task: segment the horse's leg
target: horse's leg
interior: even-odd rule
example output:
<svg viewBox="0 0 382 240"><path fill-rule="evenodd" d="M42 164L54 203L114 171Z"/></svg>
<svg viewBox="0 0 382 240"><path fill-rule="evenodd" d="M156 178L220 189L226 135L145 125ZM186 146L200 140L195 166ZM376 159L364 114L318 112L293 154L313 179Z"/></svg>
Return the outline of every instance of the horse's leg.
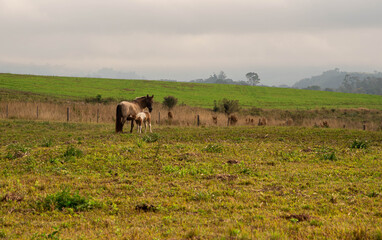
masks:
<svg viewBox="0 0 382 240"><path fill-rule="evenodd" d="M152 132L151 125L151 121L149 121L149 130L151 134Z"/></svg>
<svg viewBox="0 0 382 240"><path fill-rule="evenodd" d="M121 134L123 131L123 127L126 121L126 118L122 118L121 121L122 126L121 129Z"/></svg>
<svg viewBox="0 0 382 240"><path fill-rule="evenodd" d="M130 133L132 133L134 125L134 120L131 120L131 128Z"/></svg>
<svg viewBox="0 0 382 240"><path fill-rule="evenodd" d="M143 122L145 123L145 134L147 131L147 121Z"/></svg>

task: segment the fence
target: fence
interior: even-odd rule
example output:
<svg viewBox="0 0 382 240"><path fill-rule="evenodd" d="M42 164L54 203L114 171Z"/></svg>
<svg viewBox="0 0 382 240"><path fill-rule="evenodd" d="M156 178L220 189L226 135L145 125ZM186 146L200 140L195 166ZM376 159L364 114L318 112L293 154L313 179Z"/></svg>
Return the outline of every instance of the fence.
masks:
<svg viewBox="0 0 382 240"><path fill-rule="evenodd" d="M98 123L115 123L116 108L116 104L106 104L74 103L70 102L64 103L22 102L0 102L0 118L41 120L52 121L83 122ZM313 118L303 117L297 121L281 118L282 113L274 114L263 112L269 115L255 117L239 115L238 122L234 125L253 125L257 127L259 119L266 117L268 126L300 126L313 127L311 126L322 127L322 122L327 122L328 127L335 128L364 129L362 130L381 130L382 126L380 118L376 118L363 112L361 113L362 117L370 120L366 121L355 121L351 118L345 119L340 119L336 118L326 119L319 115ZM170 120L167 116L168 110L162 107L161 103L155 103L153 107L152 118L152 123L160 125L191 126L227 126L227 116L221 113L215 113L207 109L197 108L186 106L176 106L172 111L174 117ZM352 114L347 115L352 116Z"/></svg>
<svg viewBox="0 0 382 240"><path fill-rule="evenodd" d="M25 102L0 102L0 118L17 119L45 120L50 121L84 122L107 123L115 123L115 116L116 104L99 104L77 103L47 103ZM202 125L201 123L199 114L200 110L195 110L189 109L186 111L179 107L175 110L176 118L170 121L166 118L160 116L162 111L162 116L167 116L167 110L162 108L159 104L153 108L157 109L152 112L152 120L153 124L174 125L188 125L186 126L194 125L198 126ZM205 120L207 121L207 116Z"/></svg>

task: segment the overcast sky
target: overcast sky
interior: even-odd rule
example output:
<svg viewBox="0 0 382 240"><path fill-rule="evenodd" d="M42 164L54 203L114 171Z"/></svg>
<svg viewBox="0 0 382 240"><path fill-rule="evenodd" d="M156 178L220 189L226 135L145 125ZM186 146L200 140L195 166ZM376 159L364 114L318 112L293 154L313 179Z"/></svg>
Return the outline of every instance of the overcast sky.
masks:
<svg viewBox="0 0 382 240"><path fill-rule="evenodd" d="M0 63L2 72L7 66L10 70L24 68L25 72L32 71L30 66L51 68L59 74L75 74L75 72L94 72L102 68L112 68L118 71L133 72L148 79L163 79L190 80L200 78L206 78L214 72L225 71L226 75L235 80L244 80L246 72L253 71L258 73L262 83L268 85L292 84L302 78L318 75L323 71L336 68L346 71L371 72L382 70L382 0L180 0L109 0L105 1L85 0L0 0Z"/></svg>

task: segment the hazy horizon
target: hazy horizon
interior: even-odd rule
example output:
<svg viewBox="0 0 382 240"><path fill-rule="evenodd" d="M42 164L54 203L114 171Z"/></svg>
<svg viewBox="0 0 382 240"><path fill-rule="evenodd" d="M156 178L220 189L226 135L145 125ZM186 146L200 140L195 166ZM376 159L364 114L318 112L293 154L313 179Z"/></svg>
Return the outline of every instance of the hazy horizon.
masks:
<svg viewBox="0 0 382 240"><path fill-rule="evenodd" d="M0 72L52 75L82 76L96 73L103 69L112 69L116 72L127 73L140 78L157 80L162 79L185 81L209 77L213 73L224 71L228 77L236 81L245 80L246 72L257 72L263 85L292 85L299 80L320 74L325 71L338 68L342 71L355 72L373 72L382 70L382 59L378 56L382 49L382 16L380 12L382 1L376 0L320 0L305 1L301 0L260 0L256 1L244 0L233 1L223 0L136 0L84 1L0 0L0 28L4 34L0 40Z"/></svg>

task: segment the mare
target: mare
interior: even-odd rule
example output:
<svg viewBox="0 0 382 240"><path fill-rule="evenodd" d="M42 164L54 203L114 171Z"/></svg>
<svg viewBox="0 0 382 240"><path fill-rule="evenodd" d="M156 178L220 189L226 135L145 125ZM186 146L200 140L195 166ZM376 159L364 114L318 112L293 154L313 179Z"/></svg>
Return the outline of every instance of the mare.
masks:
<svg viewBox="0 0 382 240"><path fill-rule="evenodd" d="M126 121L131 121L131 127L130 132L131 134L134 126L134 121L136 118L137 114L141 112L147 107L150 113L152 110L153 99L154 95L151 96L147 95L148 96L138 97L132 101L123 101L118 104L116 110L116 132L123 132L123 126Z"/></svg>
<svg viewBox="0 0 382 240"><path fill-rule="evenodd" d="M151 114L148 112L141 112L139 113L138 113L136 118L135 120L137 125L138 131L138 133L142 133L142 125L144 122L145 126L145 134L147 130L147 124L149 125L149 129L150 133L152 133L151 126Z"/></svg>

